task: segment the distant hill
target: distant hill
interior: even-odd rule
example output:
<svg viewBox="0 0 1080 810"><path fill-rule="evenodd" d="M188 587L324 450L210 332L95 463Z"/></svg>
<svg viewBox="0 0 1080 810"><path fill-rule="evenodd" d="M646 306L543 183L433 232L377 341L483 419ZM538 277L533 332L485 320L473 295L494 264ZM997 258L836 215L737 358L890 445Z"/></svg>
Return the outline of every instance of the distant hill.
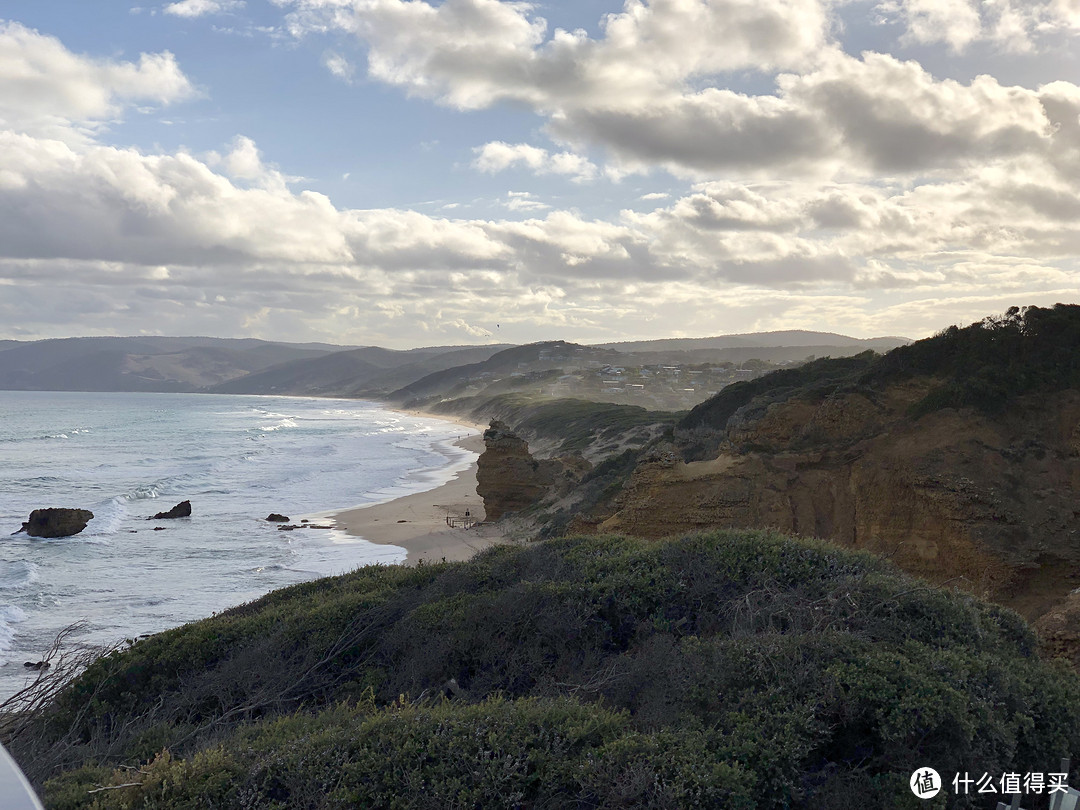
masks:
<svg viewBox="0 0 1080 810"><path fill-rule="evenodd" d="M700 338L627 342L588 346L554 340L524 345L440 346L398 351L375 346L346 347L323 343L288 343L258 340L199 337L89 337L30 341L0 340L0 390L140 391L364 397L407 400L460 395L476 378L533 375L590 364L635 365L741 363L753 359L775 364L798 363L813 357L853 355L870 349L882 351L910 342L903 338L861 340L831 333L788 331ZM509 380L503 384L509 391L517 385Z"/></svg>
<svg viewBox="0 0 1080 810"><path fill-rule="evenodd" d="M362 396L380 396L433 372L484 360L506 346L502 344L476 347L433 347L401 351L396 351L375 347L366 347L333 353L316 358L283 363L268 369L212 387L210 391L218 393Z"/></svg>
<svg viewBox="0 0 1080 810"><path fill-rule="evenodd" d="M833 344L815 344L758 346L750 345L719 346L726 342L742 344L742 337L655 341L602 345L583 345L561 341L547 341L504 349L479 362L443 369L419 378L385 396L403 406L431 408L448 400L477 397L484 398L510 393L547 397L567 397L628 404L667 410L690 408L733 380L747 378L733 374L730 369L754 359L750 373L755 376L772 367L801 364L817 357L843 357L865 353L875 346L882 348L895 346L894 339L861 340L817 333L800 332L765 335L762 341L778 341L791 334L793 340L834 340ZM604 368L619 369L608 374Z"/></svg>
<svg viewBox="0 0 1080 810"><path fill-rule="evenodd" d="M197 337L88 337L19 342L0 351L0 390L145 391L185 392L195 391L284 362L317 358L341 348L327 344L303 344L277 343L252 339L228 339Z"/></svg>
<svg viewBox="0 0 1080 810"><path fill-rule="evenodd" d="M531 370L560 368L568 364L588 361L601 362L618 362L622 356L615 351L560 341L547 341L502 349L482 361L438 371L423 377L391 393L391 399L404 401L434 396L450 396L460 393L460 389L470 381L504 373L512 374L523 369Z"/></svg>
<svg viewBox="0 0 1080 810"><path fill-rule="evenodd" d="M701 338L684 338L621 342L598 344L602 348L608 348L623 352L656 352L687 351L709 349L740 349L764 347L797 347L821 349L836 348L852 348L858 351L873 350L881 353L913 341L904 337L884 337L860 339L833 333L796 330L777 331L726 335ZM837 352L820 351L820 354L841 354Z"/></svg>

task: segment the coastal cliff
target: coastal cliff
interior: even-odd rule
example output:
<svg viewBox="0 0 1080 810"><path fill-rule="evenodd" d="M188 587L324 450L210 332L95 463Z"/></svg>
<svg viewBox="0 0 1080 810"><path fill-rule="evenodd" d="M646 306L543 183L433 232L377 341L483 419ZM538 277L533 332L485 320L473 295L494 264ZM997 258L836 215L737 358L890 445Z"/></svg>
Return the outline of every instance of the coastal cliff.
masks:
<svg viewBox="0 0 1080 810"><path fill-rule="evenodd" d="M636 467L599 530L650 538L709 528L766 527L798 535L819 537L886 555L905 570L936 582L955 582L1018 610L1030 619L1038 618L1080 584L1080 391L1028 398L999 419L950 409L912 420L904 412L923 387L915 382L888 390L874 400L861 394L842 394L814 402L798 400L772 406L757 419L736 425L715 458L685 462L674 451L655 453Z"/></svg>
<svg viewBox="0 0 1080 810"><path fill-rule="evenodd" d="M507 514L529 508L546 496L564 491L575 483L592 466L580 457L537 459L530 453L528 443L501 421L493 420L483 435L485 450L479 458L477 466L477 492L484 500L485 513L488 520L498 520Z"/></svg>
<svg viewBox="0 0 1080 810"><path fill-rule="evenodd" d="M956 585L1013 608L1038 625L1063 650L1080 649L1080 597L1069 597L1080 582L1080 309L1061 305L1051 309L1010 310L1004 317L945 332L882 356L869 353L852 358L824 359L729 388L682 416L673 434L653 442L626 466L625 476L579 509L564 492L530 493L547 513L569 503L574 516L563 523L572 532L615 533L649 539L719 528L769 528L796 535L821 538L888 557L906 571L939 583ZM500 485L508 492L514 483L504 479Z"/></svg>

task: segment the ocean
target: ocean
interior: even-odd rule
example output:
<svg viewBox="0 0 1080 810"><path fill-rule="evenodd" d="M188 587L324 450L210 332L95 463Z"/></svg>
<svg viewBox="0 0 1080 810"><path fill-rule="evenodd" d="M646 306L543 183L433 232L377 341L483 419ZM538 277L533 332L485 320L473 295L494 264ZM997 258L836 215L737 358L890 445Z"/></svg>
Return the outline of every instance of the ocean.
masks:
<svg viewBox="0 0 1080 810"><path fill-rule="evenodd" d="M435 488L477 458L453 444L469 430L450 423L391 411L366 401L286 397L132 393L0 392L0 700L14 693L29 677L23 662L40 660L58 631L77 621L85 624L71 642L81 646L108 644L169 628L257 598L273 589L373 563L392 564L405 560L404 549L370 543L335 530L282 531L264 519L271 512L314 521L344 509ZM15 533L34 508L69 507L89 509L96 516L79 535L43 540ZM186 499L192 502L191 518L149 522L147 518Z"/></svg>

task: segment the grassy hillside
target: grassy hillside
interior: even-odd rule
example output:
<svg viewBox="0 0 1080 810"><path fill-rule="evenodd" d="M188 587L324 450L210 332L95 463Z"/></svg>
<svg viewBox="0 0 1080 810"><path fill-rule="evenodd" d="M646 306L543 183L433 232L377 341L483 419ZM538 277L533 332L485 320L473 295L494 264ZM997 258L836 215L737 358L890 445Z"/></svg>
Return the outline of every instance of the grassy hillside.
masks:
<svg viewBox="0 0 1080 810"><path fill-rule="evenodd" d="M960 593L946 593L904 576L879 558L763 532L722 532L652 543L616 538L563 538L525 548L497 547L468 563L404 568L371 567L275 592L250 604L147 639L95 663L54 706L47 723L12 741L15 754L36 779L50 778L45 793L52 808L636 807L847 808L910 807L907 779L915 767L930 764L940 772L1046 771L1062 756L1080 754L1080 682L1075 674L1040 661L1030 629L1014 614Z"/></svg>

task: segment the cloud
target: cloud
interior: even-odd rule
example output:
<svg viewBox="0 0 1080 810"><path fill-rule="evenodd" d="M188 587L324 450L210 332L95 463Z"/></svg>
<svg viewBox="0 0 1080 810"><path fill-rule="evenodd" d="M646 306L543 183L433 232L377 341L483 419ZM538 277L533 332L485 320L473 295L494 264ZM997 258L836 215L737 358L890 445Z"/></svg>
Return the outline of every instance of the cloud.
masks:
<svg viewBox="0 0 1080 810"><path fill-rule="evenodd" d="M324 55L323 64L332 75L346 82L351 82L355 71L355 68L347 58L335 52L329 52Z"/></svg>
<svg viewBox="0 0 1080 810"><path fill-rule="evenodd" d="M903 39L906 43L934 44L943 42L955 53L962 53L975 43L988 42L1009 52L1024 52L1036 49L1038 41L1062 33L1070 34L1080 31L1080 6L1070 0L996 0L990 3L979 0L888 0L878 5L878 11L887 19L901 22L907 30Z"/></svg>
<svg viewBox="0 0 1080 810"><path fill-rule="evenodd" d="M618 98L625 104L641 105L695 77L742 69L764 70L802 66L813 62L825 43L828 20L819 0L672 0L650 4L629 0L622 13L606 15L601 24L604 36L594 40L581 31L556 30L548 38L546 20L532 15L531 4L493 0L449 0L437 6L416 0L276 0L295 9L289 16L289 29L297 36L334 30L348 31L367 43L370 76L460 109L479 109L501 101L520 101L549 112L569 103L586 106Z"/></svg>
<svg viewBox="0 0 1080 810"><path fill-rule="evenodd" d="M511 191L507 193L507 199L503 204L509 211L541 211L551 209L550 205L544 203L534 199L532 194L528 192L519 192Z"/></svg>
<svg viewBox="0 0 1080 810"><path fill-rule="evenodd" d="M462 334L460 324L485 323L495 313L539 338L558 325L598 339L629 327L612 323L614 314L641 329L668 309L686 329L711 332L707 312L745 298L767 300L773 291L799 292L803 301L855 291L868 296L980 295L988 283L1031 300L1080 281L1071 259L1080 249L1080 183L1063 180L1047 165L1004 164L978 178L917 185L819 182L705 183L654 212L625 211L614 221L549 209L525 191L507 194L508 208L534 216L520 221L442 218L399 209L341 210L322 194L291 190L248 138L236 138L228 152L205 161L186 153L147 155L131 149L78 145L6 131L0 136L0 282L29 307L61 283L79 298L78 323L105 327L110 306L115 325L141 322L224 334L225 312L257 329L279 329L298 337L415 342L419 322L432 338ZM342 309L366 314L350 321Z"/></svg>
<svg viewBox="0 0 1080 810"><path fill-rule="evenodd" d="M84 137L87 130L120 113L124 107L137 103L169 104L193 96L195 91L171 53L141 54L137 62L97 59L72 53L59 40L13 22L0 22L0 93L0 127L14 131L41 133L68 139ZM80 125L78 132L71 128L72 123Z"/></svg>
<svg viewBox="0 0 1080 810"><path fill-rule="evenodd" d="M167 14L188 18L195 18L211 14L219 14L239 10L245 6L244 0L181 0L181 2L176 2L166 5L163 11Z"/></svg>
<svg viewBox="0 0 1080 810"><path fill-rule="evenodd" d="M914 172L945 166L959 167L972 162L1042 152L1052 147L1053 126L1037 93L1020 87L1001 86L992 76L980 75L967 85L953 80L936 80L917 62L899 60L892 56L868 52L858 60L843 56L834 57L823 69L801 76L790 75L779 78L782 97L795 108L812 114L867 171Z"/></svg>
<svg viewBox="0 0 1080 810"><path fill-rule="evenodd" d="M846 55L832 48L806 3L767 3L757 6L677 0L629 4L592 38L580 32L548 32L529 7L484 0L449 0L437 7L418 1L294 2L293 26L357 30L370 39L369 73L440 102L464 107L516 100L546 118L546 132L565 152L494 139L475 150L473 166L490 173L518 168L585 181L600 174L582 150L600 144L611 157L604 174L663 166L700 180L680 196L644 194L657 208L601 216L556 209L525 191L507 193L504 217L466 219L457 201L438 200L443 217L403 209L344 209L281 171L248 136L239 135L219 153L147 152L102 144L103 126L136 104L169 104L195 92L170 54L144 55L136 61L96 59L71 53L60 42L14 23L0 27L0 57L21 69L0 72L0 319L33 331L178 331L404 345L480 336L481 323L500 322L507 339L542 339L558 328L567 337L602 339L628 334L665 334L673 322L688 334L820 325L827 317L858 332L909 332L902 319L929 300L949 300L949 316L1012 295L1029 304L1074 296L1080 277L1080 87L1064 81L1023 89L984 75L966 82L936 78L917 63L882 54ZM746 64L753 46L778 75L756 79L753 93L712 86L715 71ZM694 26L733 35L731 51L709 53L692 34L681 51L670 43ZM631 58L652 48L669 54L653 71ZM799 32L776 16L779 8L804 18ZM599 93L606 70L618 92ZM751 19L768 35L750 42Z"/></svg>
<svg viewBox="0 0 1080 810"><path fill-rule="evenodd" d="M213 152L207 156L208 165L215 167L220 166L230 178L246 182L252 186L259 187L282 194L288 194L287 184L301 181L303 178L285 175L274 166L269 166L264 163L260 151L253 140L245 136L237 136L233 141L231 150L223 157ZM347 173L343 179L347 179Z"/></svg>
<svg viewBox="0 0 1080 810"><path fill-rule="evenodd" d="M854 172L918 173L958 169L976 162L1053 151L1055 121L1036 90L1006 85L985 74L967 83L934 77L918 63L875 52L849 56L831 38L832 18L819 0L663 0L649 4L628 0L623 12L603 18L600 37L548 27L530 5L492 0L449 0L437 6L418 0L278 0L290 6L289 25L295 35L347 30L366 45L369 76L412 93L463 110L487 108L504 101L526 106L547 119L548 134L574 149L553 155L535 146L494 141L481 147L474 165L485 172L517 165L585 178L598 171L579 154L590 147L605 147L611 160L604 172L615 175L663 167L679 175L702 178L723 173L751 178L772 175L827 178ZM892 11L908 21L911 38L941 33L958 49L983 35L983 22L968 0L907 0ZM775 92L750 94L718 85L717 75L738 70L755 70L774 77ZM1039 20L1070 20L1063 0L1038 12Z"/></svg>
<svg viewBox="0 0 1080 810"><path fill-rule="evenodd" d="M595 179L598 168L585 157L568 152L550 153L544 149L525 144L510 144L500 141L494 141L473 149L477 156L472 164L477 170L490 173L495 173L521 165L539 175L552 174L569 176L576 182L587 182Z"/></svg>

